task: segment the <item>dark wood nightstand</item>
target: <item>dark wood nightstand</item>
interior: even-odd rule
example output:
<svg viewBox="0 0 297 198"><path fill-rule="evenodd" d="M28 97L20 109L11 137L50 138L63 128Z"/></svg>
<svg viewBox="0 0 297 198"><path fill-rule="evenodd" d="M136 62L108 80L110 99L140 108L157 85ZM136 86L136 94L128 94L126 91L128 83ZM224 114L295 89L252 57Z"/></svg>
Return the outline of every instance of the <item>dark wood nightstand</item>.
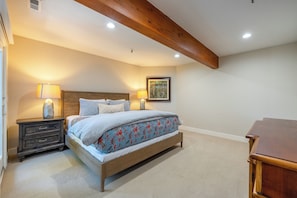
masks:
<svg viewBox="0 0 297 198"><path fill-rule="evenodd" d="M17 152L17 155L20 161L24 159L26 155L28 155L53 149L59 148L59 150L63 150L64 146L64 133L63 126L64 118L60 117L56 117L52 119L44 119L40 118L30 119L19 119L15 122L19 125L19 144Z"/></svg>

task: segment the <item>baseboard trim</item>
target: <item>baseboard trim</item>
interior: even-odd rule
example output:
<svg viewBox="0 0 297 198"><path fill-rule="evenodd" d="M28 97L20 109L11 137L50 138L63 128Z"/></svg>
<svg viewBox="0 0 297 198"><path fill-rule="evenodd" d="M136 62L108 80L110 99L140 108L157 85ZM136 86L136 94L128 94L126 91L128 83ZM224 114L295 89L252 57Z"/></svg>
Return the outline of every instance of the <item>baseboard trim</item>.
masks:
<svg viewBox="0 0 297 198"><path fill-rule="evenodd" d="M201 134L208 135L212 136L226 139L235 141L247 143L248 141L245 137L229 134L228 134L221 132L212 131L204 129L196 128L183 125L182 124L179 128L180 131L185 131L197 133Z"/></svg>
<svg viewBox="0 0 297 198"><path fill-rule="evenodd" d="M2 181L4 173L4 168L1 169L0 178L0 189L1 187ZM0 191L1 192L1 189ZM0 193L0 194L1 194L2 193Z"/></svg>

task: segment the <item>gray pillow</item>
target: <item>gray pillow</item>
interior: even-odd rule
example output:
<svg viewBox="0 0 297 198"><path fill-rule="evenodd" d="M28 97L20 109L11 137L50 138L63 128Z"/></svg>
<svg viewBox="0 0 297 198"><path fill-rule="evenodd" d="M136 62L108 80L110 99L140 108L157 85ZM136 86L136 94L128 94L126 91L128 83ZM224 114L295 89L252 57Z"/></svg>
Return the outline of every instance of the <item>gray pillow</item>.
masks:
<svg viewBox="0 0 297 198"><path fill-rule="evenodd" d="M107 104L105 100L106 99L102 99L94 100L81 98L79 99L80 107L79 115L82 116L96 115L99 114L98 104Z"/></svg>

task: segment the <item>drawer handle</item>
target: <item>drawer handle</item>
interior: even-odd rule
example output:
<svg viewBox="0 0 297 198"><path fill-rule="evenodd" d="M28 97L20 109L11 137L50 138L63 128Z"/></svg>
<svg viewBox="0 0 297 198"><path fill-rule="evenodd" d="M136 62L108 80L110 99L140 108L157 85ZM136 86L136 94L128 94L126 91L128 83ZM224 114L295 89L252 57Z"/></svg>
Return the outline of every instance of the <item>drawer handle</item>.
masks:
<svg viewBox="0 0 297 198"><path fill-rule="evenodd" d="M44 130L49 128L46 126L41 126L40 125L39 130Z"/></svg>
<svg viewBox="0 0 297 198"><path fill-rule="evenodd" d="M39 139L38 142L39 143L43 143L47 141L47 138L43 139Z"/></svg>

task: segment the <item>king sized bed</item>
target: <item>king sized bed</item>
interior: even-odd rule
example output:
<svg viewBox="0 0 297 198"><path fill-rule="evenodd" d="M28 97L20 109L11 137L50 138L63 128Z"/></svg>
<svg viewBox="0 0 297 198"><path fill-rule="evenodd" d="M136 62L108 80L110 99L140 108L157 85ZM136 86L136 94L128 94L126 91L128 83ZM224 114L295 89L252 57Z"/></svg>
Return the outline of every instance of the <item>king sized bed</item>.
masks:
<svg viewBox="0 0 297 198"><path fill-rule="evenodd" d="M104 192L104 186L105 178L111 176L136 164L180 143L182 148L183 134L178 131L179 120L177 115L172 113L152 110L138 111L130 111L129 100L129 93L112 93L90 92L66 91L62 91L62 114L66 121L65 124L66 133L65 138L65 144L70 149L93 171L100 177L100 191ZM106 124L101 124L106 120Z"/></svg>

